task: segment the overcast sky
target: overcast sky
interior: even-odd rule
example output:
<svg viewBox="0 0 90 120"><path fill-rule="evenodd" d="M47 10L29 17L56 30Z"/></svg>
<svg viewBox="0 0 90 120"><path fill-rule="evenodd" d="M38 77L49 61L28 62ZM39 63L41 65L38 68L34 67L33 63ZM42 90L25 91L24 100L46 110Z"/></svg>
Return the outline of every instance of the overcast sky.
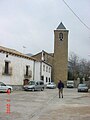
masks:
<svg viewBox="0 0 90 120"><path fill-rule="evenodd" d="M83 25L78 19L70 10L63 1L64 0L0 0L0 45L6 47L15 49L21 52L28 53L36 54L37 53L42 51L40 50L44 50L48 52L53 52L54 50L54 31L62 21L63 24L69 31L68 41L69 45L69 53L72 52L76 53L79 56L88 59L90 59L90 30ZM90 0L65 0L67 3L72 9L86 25L90 28ZM27 48L23 48L24 45Z"/></svg>

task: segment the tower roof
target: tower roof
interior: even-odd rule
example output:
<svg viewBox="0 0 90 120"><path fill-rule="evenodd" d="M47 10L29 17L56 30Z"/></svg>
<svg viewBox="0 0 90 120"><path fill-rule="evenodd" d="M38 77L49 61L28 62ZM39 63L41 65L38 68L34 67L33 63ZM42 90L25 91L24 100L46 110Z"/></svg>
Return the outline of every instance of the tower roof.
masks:
<svg viewBox="0 0 90 120"><path fill-rule="evenodd" d="M66 29L62 22L61 22L57 28L58 29Z"/></svg>

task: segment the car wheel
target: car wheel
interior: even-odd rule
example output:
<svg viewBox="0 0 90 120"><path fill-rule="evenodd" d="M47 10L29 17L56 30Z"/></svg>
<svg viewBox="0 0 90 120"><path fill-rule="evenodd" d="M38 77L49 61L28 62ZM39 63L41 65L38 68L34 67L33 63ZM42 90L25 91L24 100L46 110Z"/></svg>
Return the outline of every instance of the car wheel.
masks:
<svg viewBox="0 0 90 120"><path fill-rule="evenodd" d="M33 88L32 91L35 91L35 88Z"/></svg>
<svg viewBox="0 0 90 120"><path fill-rule="evenodd" d="M41 91L45 90L43 89L45 88L41 88Z"/></svg>
<svg viewBox="0 0 90 120"><path fill-rule="evenodd" d="M10 87L7 91L7 93L11 93L11 90Z"/></svg>
<svg viewBox="0 0 90 120"><path fill-rule="evenodd" d="M88 92L88 91L89 90L85 91Z"/></svg>
<svg viewBox="0 0 90 120"><path fill-rule="evenodd" d="M80 90L77 91L80 92Z"/></svg>

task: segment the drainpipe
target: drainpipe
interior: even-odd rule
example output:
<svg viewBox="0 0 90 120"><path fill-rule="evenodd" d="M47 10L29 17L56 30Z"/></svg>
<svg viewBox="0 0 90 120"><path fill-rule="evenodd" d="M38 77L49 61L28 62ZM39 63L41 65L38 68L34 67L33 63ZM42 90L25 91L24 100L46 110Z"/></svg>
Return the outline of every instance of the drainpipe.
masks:
<svg viewBox="0 0 90 120"><path fill-rule="evenodd" d="M42 71L42 62L40 62L40 79L41 81Z"/></svg>
<svg viewBox="0 0 90 120"><path fill-rule="evenodd" d="M35 78L35 62L34 60L33 67L33 81Z"/></svg>

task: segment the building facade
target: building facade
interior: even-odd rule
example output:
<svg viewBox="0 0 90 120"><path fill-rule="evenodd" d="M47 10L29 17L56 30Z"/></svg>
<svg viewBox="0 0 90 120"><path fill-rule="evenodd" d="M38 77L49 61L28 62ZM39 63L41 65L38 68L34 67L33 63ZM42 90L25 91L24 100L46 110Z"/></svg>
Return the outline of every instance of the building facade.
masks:
<svg viewBox="0 0 90 120"><path fill-rule="evenodd" d="M46 84L50 82L51 82L51 76L52 66L51 65L46 63L47 62L41 61L39 62L35 61L35 65L33 66L35 66L34 75L34 80L40 80L44 81L44 84Z"/></svg>
<svg viewBox="0 0 90 120"><path fill-rule="evenodd" d="M48 83L51 82L51 76L52 66L43 61L41 63L41 80L43 80L46 85Z"/></svg>
<svg viewBox="0 0 90 120"><path fill-rule="evenodd" d="M49 68L51 69L51 66L50 65L45 63L41 61L38 61L34 58L23 54L15 50L7 48L0 46L0 82L4 82L6 84L11 85L15 88L13 89L22 89L22 86L26 84L31 80L41 80L42 76L45 76L43 77L51 80L51 73L47 71L43 71L43 64ZM46 83L45 79L43 79L44 83Z"/></svg>
<svg viewBox="0 0 90 120"><path fill-rule="evenodd" d="M52 67L52 72L51 76L52 82L53 80L56 84L58 81L59 80L63 80L61 81L66 82L67 80L68 63L68 32L69 32L62 23L62 21L59 26L58 26L56 30L54 30L54 52L52 53L48 53L43 50L43 51L33 56L35 58L38 60L42 60L46 62L47 63L49 63Z"/></svg>
<svg viewBox="0 0 90 120"><path fill-rule="evenodd" d="M68 29L67 31L65 27L61 22L60 24L54 32L54 52L52 53L48 53L43 50L39 53L31 57L23 54L15 50L6 48L1 46L0 47L0 82L3 82L7 84L17 86L21 86L27 84L31 80L43 80L46 85L49 82L54 81L56 84L58 81L59 80L63 80L61 81L65 82L67 81L68 61Z"/></svg>
<svg viewBox="0 0 90 120"><path fill-rule="evenodd" d="M54 30L54 53L53 68L54 66L53 71L54 69L53 74L53 78L57 83L58 81L59 80L66 81L67 79L68 64L68 30L66 30L66 29L62 23L56 28L58 29Z"/></svg>

